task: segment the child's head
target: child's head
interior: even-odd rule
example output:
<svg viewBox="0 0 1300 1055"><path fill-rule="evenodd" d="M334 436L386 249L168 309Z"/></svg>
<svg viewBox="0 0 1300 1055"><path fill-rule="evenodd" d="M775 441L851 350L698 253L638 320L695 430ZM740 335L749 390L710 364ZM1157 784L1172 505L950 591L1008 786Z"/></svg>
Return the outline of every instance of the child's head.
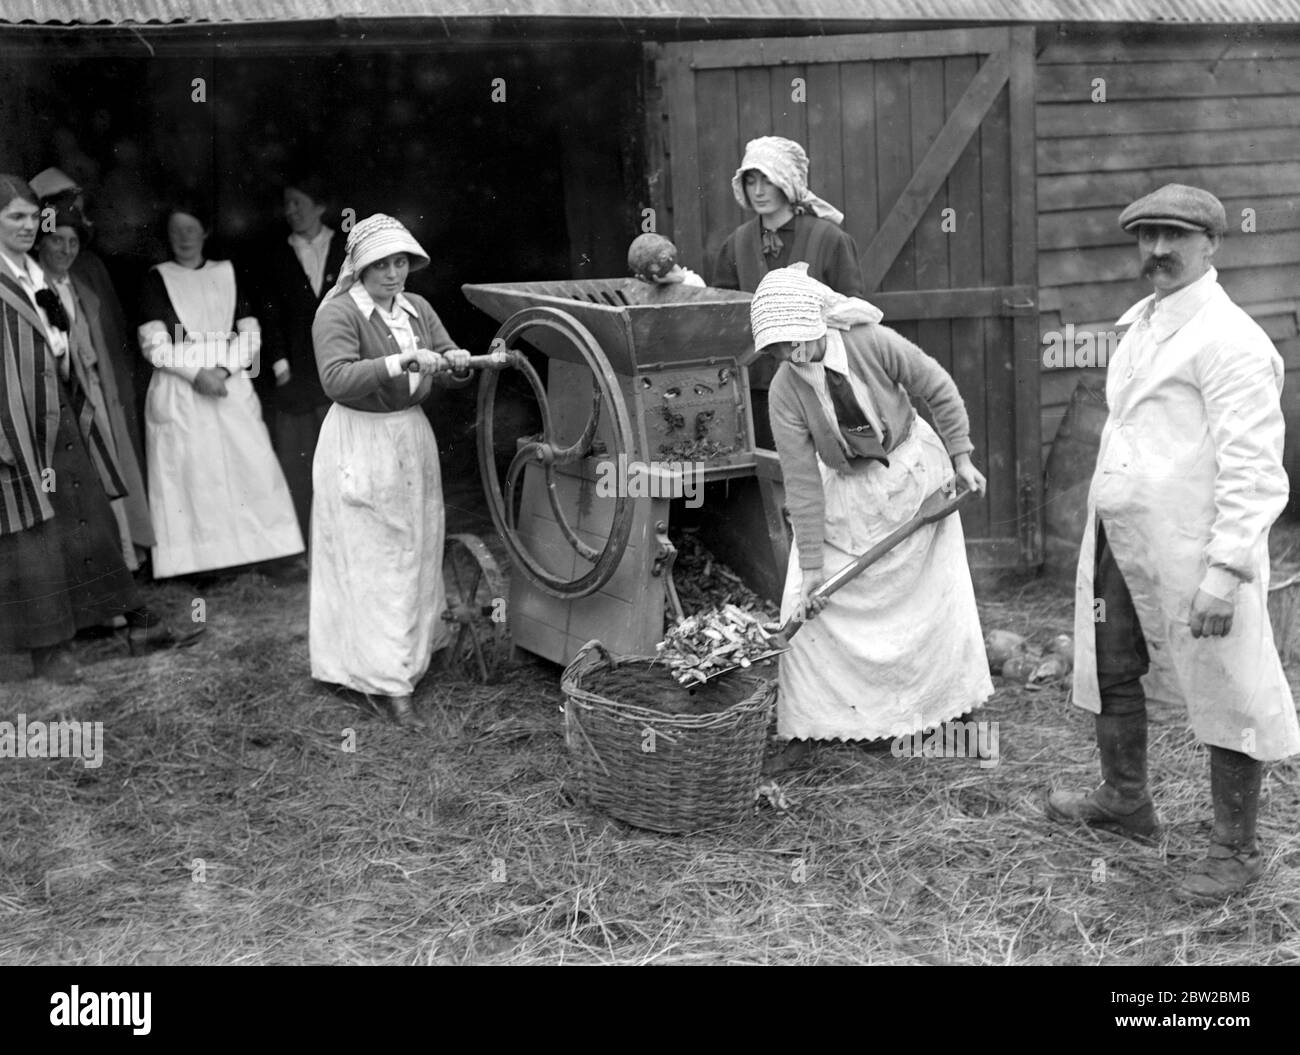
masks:
<svg viewBox="0 0 1300 1055"><path fill-rule="evenodd" d="M662 235L647 233L639 236L630 244L628 255L628 266L633 275L645 282L662 282L676 267L677 250L673 243Z"/></svg>

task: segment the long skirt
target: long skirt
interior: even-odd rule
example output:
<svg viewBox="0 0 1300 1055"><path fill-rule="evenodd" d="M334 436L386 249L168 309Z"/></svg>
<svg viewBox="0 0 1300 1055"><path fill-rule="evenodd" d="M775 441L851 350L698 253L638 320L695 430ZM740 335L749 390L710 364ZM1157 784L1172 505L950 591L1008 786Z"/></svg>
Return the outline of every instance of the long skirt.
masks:
<svg viewBox="0 0 1300 1055"><path fill-rule="evenodd" d="M366 413L335 404L326 416L317 445L313 469L310 617L309 639L312 677L363 692L391 696L410 695L428 668L434 652L450 640L450 627L440 618L446 605L441 570L444 541L444 513L437 443L427 418L419 406L392 413Z"/></svg>
<svg viewBox="0 0 1300 1055"><path fill-rule="evenodd" d="M236 377L227 380L227 397L215 398L200 395L182 377L157 369L149 385L146 410L150 512L157 540L153 553L153 575L162 578L259 562L302 553L304 546L289 491L262 419L260 404L249 379Z"/></svg>
<svg viewBox="0 0 1300 1055"><path fill-rule="evenodd" d="M980 707L993 693L959 517L955 514L923 528L831 596L824 610L797 632L779 665L778 732L782 738L858 740L892 737L929 728ZM932 428L918 417L909 436L890 456L890 465L876 464L865 474L841 474L822 465L826 515L823 571L828 578L915 514L925 498L953 476L950 458ZM792 551L782 606L783 620L797 609L802 578L796 551Z"/></svg>
<svg viewBox="0 0 1300 1055"><path fill-rule="evenodd" d="M55 516L19 533L0 535L0 651L18 651L54 645L72 638L77 630L100 624L134 607L137 601L135 582L124 564L118 529L102 482L94 467L72 411L67 386L61 383L59 420L48 496Z"/></svg>

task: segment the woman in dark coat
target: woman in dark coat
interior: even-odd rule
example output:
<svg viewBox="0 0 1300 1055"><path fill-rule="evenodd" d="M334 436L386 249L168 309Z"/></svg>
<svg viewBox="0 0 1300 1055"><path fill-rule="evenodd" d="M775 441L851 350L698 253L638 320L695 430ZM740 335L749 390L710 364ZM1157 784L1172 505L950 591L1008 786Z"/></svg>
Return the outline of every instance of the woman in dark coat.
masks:
<svg viewBox="0 0 1300 1055"><path fill-rule="evenodd" d="M864 297L865 292L857 248L852 237L841 228L844 214L808 190L809 157L798 143L781 137L762 137L749 141L742 161L731 181L734 196L742 208L757 214L734 231L721 247L709 285L753 293L767 272L799 262L808 263L808 275L846 297ZM767 392L775 371L771 360L763 357L749 368L749 381L754 403L754 422L759 445L771 448L773 443L768 423Z"/></svg>
<svg viewBox="0 0 1300 1055"><path fill-rule="evenodd" d="M284 215L291 233L268 247L261 281L262 369L258 377L258 393L266 410L275 450L291 493L304 540L309 540L313 462L320 430L331 403L321 386L311 335L316 310L337 279L344 263L346 237L324 224L326 193L315 177L303 177L284 187Z"/></svg>
<svg viewBox="0 0 1300 1055"><path fill-rule="evenodd" d="M105 309L97 295L74 269L89 233L82 213L66 207L58 209L37 238L36 252L48 285L57 293L69 319L70 352L78 357L92 386L90 392L101 431L110 442L127 494L110 502L122 540L124 562L132 572L140 566L136 548L153 546L154 541L141 463L132 440L129 420L134 408L130 397L130 374L119 374L106 334Z"/></svg>
<svg viewBox="0 0 1300 1055"><path fill-rule="evenodd" d="M127 565L134 572L155 542L144 484L144 453L141 418L136 399L139 358L115 284L102 258L89 245L94 241L95 225L86 214L83 190L59 168L47 168L31 179L31 188L39 194L43 217L64 215L78 218L75 248L66 229L61 233L44 230L36 242L41 265L66 304L67 286L60 283L59 275L66 270L85 318L96 359L120 465L128 491L127 497L113 507L120 523L124 513L131 543ZM71 262L60 261L53 245L61 245ZM54 250L56 259L47 260L44 255ZM78 312L73 312L74 329Z"/></svg>
<svg viewBox="0 0 1300 1055"><path fill-rule="evenodd" d="M78 356L70 353L69 322L58 295L48 287L41 267L26 254L35 244L39 213L35 193L18 177L0 174L0 385L0 651L31 651L36 675L74 681L79 675L69 644L77 631L125 616L129 627L155 645L180 641L139 603L134 582L123 561L118 529L108 502L126 492L110 440L101 429L90 394L95 385Z"/></svg>

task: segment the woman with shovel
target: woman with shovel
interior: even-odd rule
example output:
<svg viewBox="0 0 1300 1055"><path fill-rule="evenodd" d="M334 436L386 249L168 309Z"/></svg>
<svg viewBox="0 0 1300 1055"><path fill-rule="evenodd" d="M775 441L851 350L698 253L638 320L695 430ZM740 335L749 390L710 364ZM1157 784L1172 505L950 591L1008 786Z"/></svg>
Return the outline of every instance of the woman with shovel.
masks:
<svg viewBox="0 0 1300 1055"><path fill-rule="evenodd" d="M767 354L779 363L770 391L770 420L782 468L795 537L782 605L782 620L800 613L813 620L795 637L781 661L777 735L788 742L783 764L796 762L812 740L879 740L931 728L980 706L993 693L959 519L951 515L916 531L828 598L816 595L819 585L916 515L928 495L959 482L966 489L983 494L986 480L971 462L968 415L953 379L934 359L880 322L880 311L860 299L843 297L807 275L805 264L770 271L758 286L750 309L756 355ZM938 427L939 435L915 412L910 397L924 399Z"/></svg>

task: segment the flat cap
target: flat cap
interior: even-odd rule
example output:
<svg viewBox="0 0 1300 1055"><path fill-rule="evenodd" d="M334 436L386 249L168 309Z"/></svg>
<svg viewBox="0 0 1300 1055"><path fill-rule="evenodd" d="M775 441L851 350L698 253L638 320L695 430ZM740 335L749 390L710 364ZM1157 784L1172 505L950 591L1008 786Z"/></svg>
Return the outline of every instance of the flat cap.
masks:
<svg viewBox="0 0 1300 1055"><path fill-rule="evenodd" d="M1119 224L1126 232L1141 224L1158 224L1192 230L1201 230L1211 234L1222 234L1226 227L1226 216L1223 204L1217 197L1205 190L1171 182L1127 206L1119 216Z"/></svg>

